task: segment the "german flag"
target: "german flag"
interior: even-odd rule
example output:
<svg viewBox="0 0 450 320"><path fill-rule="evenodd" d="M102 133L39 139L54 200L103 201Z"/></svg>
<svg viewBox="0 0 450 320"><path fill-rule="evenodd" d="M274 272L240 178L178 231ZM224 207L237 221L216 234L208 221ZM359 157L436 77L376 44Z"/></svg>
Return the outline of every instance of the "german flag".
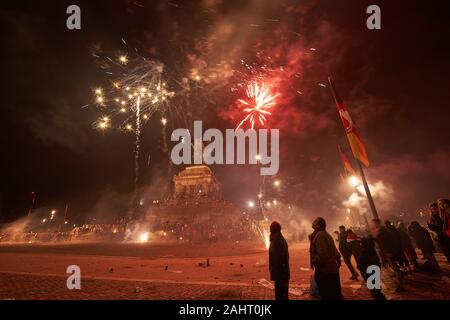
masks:
<svg viewBox="0 0 450 320"><path fill-rule="evenodd" d="M353 167L347 156L342 151L340 146L338 145L339 152L343 163L344 168L347 173L347 174L356 176L356 172Z"/></svg>
<svg viewBox="0 0 450 320"><path fill-rule="evenodd" d="M353 154L361 163L367 167L369 166L369 161L365 146L360 137L354 122L352 121L351 117L344 104L342 100L339 96L332 81L331 77L329 77L329 81L333 94L337 108L350 144L351 149Z"/></svg>

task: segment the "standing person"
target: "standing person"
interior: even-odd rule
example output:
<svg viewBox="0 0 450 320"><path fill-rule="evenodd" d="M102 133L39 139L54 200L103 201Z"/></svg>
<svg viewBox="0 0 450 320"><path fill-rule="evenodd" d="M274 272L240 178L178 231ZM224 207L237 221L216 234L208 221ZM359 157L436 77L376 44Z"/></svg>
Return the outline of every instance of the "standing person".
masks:
<svg viewBox="0 0 450 320"><path fill-rule="evenodd" d="M389 233L390 233L391 237L392 245L391 243L392 248L394 251L394 255L395 261L397 261L402 268L404 268L408 269L409 263L404 253L403 248L403 241L402 236L392 223L391 221L386 220L385 222L385 226Z"/></svg>
<svg viewBox="0 0 450 320"><path fill-rule="evenodd" d="M356 280L358 279L358 275L351 262L351 258L352 254L351 249L348 243L347 242L347 232L345 226L341 225L340 227L339 225L338 240L338 245L339 251L344 261L344 262L350 271L352 275L350 279L351 280Z"/></svg>
<svg viewBox="0 0 450 320"><path fill-rule="evenodd" d="M361 239L361 249L362 247L361 254L357 257L357 266L362 276L366 282L369 276L367 273L367 268L370 266L375 265L379 267L381 266L380 260L375 250L375 243L372 237L371 237ZM374 300L386 300L386 298L380 289L371 289L370 292Z"/></svg>
<svg viewBox="0 0 450 320"><path fill-rule="evenodd" d="M448 262L450 262L450 200L446 199L439 199L437 202L439 209L440 218L441 218L443 224L442 227L441 240L443 248L441 249L443 250Z"/></svg>
<svg viewBox="0 0 450 320"><path fill-rule="evenodd" d="M347 232L347 243L350 249L352 255L354 256L355 260L356 261L362 250L361 245L361 240L359 236L351 229L348 229Z"/></svg>
<svg viewBox="0 0 450 320"><path fill-rule="evenodd" d="M288 245L281 232L281 225L275 221L270 226L270 236L269 259L269 267L271 280L275 282L275 300L288 300L288 292L290 276L289 259Z"/></svg>
<svg viewBox="0 0 450 320"><path fill-rule="evenodd" d="M397 263L399 259L398 254L398 249L396 243L398 240L389 232L387 228L382 226L380 219L373 219L374 227L375 227L374 234L374 238L379 248L382 261L385 268L390 267L393 269L397 278L397 285L396 292L400 292L404 291L403 282L403 275Z"/></svg>
<svg viewBox="0 0 450 320"><path fill-rule="evenodd" d="M418 248L421 250L423 257L431 263L436 272L441 272L440 268L434 254L436 251L434 246L433 241L428 231L420 225L417 221L413 221L408 228L409 232L415 241Z"/></svg>
<svg viewBox="0 0 450 320"><path fill-rule="evenodd" d="M438 245L450 263L450 249L449 238L446 234L445 229L444 219L445 215L441 215L440 207L437 202L434 202L429 205L430 213L430 219L428 222L428 226L431 231L436 232ZM441 202L441 206L445 206L445 204ZM448 225L448 219L447 221L447 227Z"/></svg>
<svg viewBox="0 0 450 320"><path fill-rule="evenodd" d="M419 266L417 260L417 255L414 248L413 244L407 230L405 226L402 222L399 222L398 225L397 230L399 233L401 237L401 241L404 255L405 255L409 263L413 265L415 271L417 271Z"/></svg>
<svg viewBox="0 0 450 320"><path fill-rule="evenodd" d="M323 218L319 217L313 221L312 226L314 231L311 237L310 255L311 265L315 272L314 276L320 296L322 300L341 300L342 296L339 273L339 268L341 264L340 259L340 255L335 246L333 238L326 230L326 222Z"/></svg>

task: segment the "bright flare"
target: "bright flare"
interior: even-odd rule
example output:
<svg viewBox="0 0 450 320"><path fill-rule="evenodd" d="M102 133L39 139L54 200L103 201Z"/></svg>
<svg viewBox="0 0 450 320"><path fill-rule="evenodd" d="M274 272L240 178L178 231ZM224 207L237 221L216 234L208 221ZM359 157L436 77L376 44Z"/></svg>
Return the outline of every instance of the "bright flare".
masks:
<svg viewBox="0 0 450 320"><path fill-rule="evenodd" d="M123 64L127 64L128 62L128 57L125 55L123 55L119 57L119 61Z"/></svg>
<svg viewBox="0 0 450 320"><path fill-rule="evenodd" d="M356 187L359 185L360 185L360 183L359 179L355 176L351 176L349 179L349 182L351 186Z"/></svg>
<svg viewBox="0 0 450 320"><path fill-rule="evenodd" d="M143 243L148 242L149 238L149 233L147 232L143 232L145 233L140 234L139 239L139 241Z"/></svg>

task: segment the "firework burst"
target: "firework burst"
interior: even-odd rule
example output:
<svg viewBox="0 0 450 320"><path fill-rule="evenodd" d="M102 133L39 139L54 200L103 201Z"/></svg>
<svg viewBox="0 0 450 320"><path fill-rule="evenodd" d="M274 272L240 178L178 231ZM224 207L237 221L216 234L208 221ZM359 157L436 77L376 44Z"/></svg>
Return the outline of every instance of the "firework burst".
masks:
<svg viewBox="0 0 450 320"><path fill-rule="evenodd" d="M135 133L135 184L136 190L138 185L141 130L142 125L149 121L155 113L159 113L165 120L164 115L170 111L168 101L176 94L168 90L166 84L163 80L163 72L164 68L163 64L139 56L133 59L126 55L121 55L113 59L108 56L102 57L98 55L94 55L100 62L101 68L112 78L111 85L106 89L100 88L94 89L95 97L95 102L98 108L100 108L103 114L94 124L97 129L103 131L115 127L127 132Z"/></svg>
<svg viewBox="0 0 450 320"><path fill-rule="evenodd" d="M247 114L239 124L236 129L239 129L244 123L248 122L251 124L251 128L254 129L255 123L259 122L261 126L265 125L268 116L272 115L271 108L276 104L275 98L280 94L271 94L268 87L264 83L258 84L257 82L253 82L247 86L247 90L246 91L248 99L245 100L241 99L237 99L241 104L245 106L243 111Z"/></svg>

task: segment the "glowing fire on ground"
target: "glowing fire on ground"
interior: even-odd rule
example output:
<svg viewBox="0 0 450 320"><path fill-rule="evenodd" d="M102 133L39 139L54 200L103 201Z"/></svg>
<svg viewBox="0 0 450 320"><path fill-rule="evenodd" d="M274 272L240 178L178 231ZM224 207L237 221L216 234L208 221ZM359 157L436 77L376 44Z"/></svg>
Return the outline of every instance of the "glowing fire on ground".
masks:
<svg viewBox="0 0 450 320"><path fill-rule="evenodd" d="M149 238L149 233L147 232L143 232L145 233L141 233L139 237L139 241L142 243L148 242Z"/></svg>

